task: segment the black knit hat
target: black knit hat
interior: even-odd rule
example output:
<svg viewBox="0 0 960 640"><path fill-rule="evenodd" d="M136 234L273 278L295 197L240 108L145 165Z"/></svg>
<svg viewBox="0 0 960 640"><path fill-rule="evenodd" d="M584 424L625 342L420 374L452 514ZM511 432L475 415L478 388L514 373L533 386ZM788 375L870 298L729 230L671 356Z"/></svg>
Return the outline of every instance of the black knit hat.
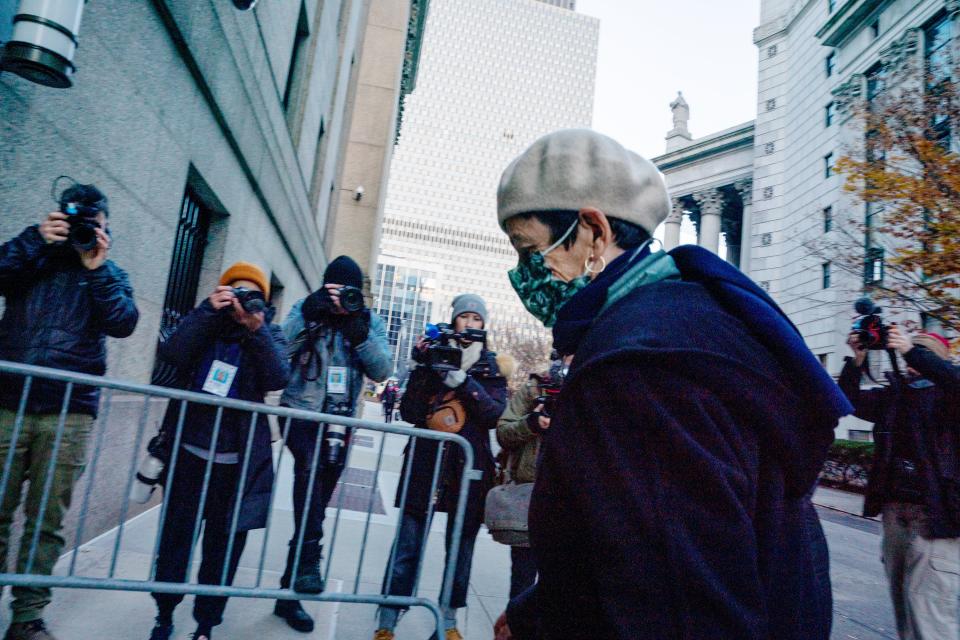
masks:
<svg viewBox="0 0 960 640"><path fill-rule="evenodd" d="M330 262L325 271L324 276L324 284L337 284L359 288L363 288L363 276L362 271L357 263L351 258L345 255L343 255Z"/></svg>

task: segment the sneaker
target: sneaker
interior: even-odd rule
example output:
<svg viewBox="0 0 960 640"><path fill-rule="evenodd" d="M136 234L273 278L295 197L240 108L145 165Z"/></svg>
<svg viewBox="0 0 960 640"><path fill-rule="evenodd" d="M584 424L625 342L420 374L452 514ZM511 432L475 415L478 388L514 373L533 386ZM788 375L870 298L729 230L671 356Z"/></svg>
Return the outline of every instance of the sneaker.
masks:
<svg viewBox="0 0 960 640"><path fill-rule="evenodd" d="M277 600L274 611L274 615L283 618L290 627L298 632L308 633L312 632L314 628L314 621L310 615L304 610L300 602L296 600Z"/></svg>
<svg viewBox="0 0 960 640"><path fill-rule="evenodd" d="M46 628L44 621L41 619L31 621L22 623L12 623L9 627L3 640L57 640Z"/></svg>
<svg viewBox="0 0 960 640"><path fill-rule="evenodd" d="M395 635L394 632L386 629L378 629L373 636L373 640L394 640Z"/></svg>

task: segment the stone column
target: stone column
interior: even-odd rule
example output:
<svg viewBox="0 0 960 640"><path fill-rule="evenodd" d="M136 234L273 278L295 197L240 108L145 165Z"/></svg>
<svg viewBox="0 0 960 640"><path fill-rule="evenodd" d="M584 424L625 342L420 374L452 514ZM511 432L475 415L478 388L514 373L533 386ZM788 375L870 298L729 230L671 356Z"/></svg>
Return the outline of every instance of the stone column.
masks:
<svg viewBox="0 0 960 640"><path fill-rule="evenodd" d="M722 196L718 190L713 189L693 195L700 207L700 222L698 240L699 246L717 254L719 247L719 241L721 229L721 219L723 207L723 201Z"/></svg>
<svg viewBox="0 0 960 640"><path fill-rule="evenodd" d="M736 182L734 186L740 196L742 204L742 223L739 263L739 268L745 275L750 275L751 267L752 232L752 199L753 191L752 178L748 178Z"/></svg>
<svg viewBox="0 0 960 640"><path fill-rule="evenodd" d="M680 200L675 197L672 201L671 212L665 220L665 227L663 244L666 251L670 251L679 245L682 220L684 209Z"/></svg>

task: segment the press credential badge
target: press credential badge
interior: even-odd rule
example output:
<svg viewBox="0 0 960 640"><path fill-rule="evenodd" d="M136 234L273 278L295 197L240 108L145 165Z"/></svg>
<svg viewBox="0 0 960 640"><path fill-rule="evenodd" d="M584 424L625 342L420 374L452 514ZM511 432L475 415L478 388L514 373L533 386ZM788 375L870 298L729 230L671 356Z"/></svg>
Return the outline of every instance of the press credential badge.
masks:
<svg viewBox="0 0 960 640"><path fill-rule="evenodd" d="M327 394L339 395L347 393L347 367L343 366L332 366L328 368L327 381Z"/></svg>
<svg viewBox="0 0 960 640"><path fill-rule="evenodd" d="M201 390L222 397L227 397L237 373L238 367L218 360L213 360L209 371Z"/></svg>

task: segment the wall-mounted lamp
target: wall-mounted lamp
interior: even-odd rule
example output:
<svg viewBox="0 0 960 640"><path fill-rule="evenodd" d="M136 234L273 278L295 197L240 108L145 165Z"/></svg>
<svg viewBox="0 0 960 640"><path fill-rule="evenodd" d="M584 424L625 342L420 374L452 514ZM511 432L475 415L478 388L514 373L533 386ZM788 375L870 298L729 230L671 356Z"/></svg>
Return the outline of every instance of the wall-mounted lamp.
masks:
<svg viewBox="0 0 960 640"><path fill-rule="evenodd" d="M354 200L359 202L362 199L365 192L363 185L356 187L354 194Z"/></svg>
<svg viewBox="0 0 960 640"><path fill-rule="evenodd" d="M35 83L56 88L67 88L73 85L71 77L76 70L73 59L78 43L77 37L86 0L22 0L13 20L13 31L10 40L4 44L0 61L0 71L9 71Z"/></svg>

